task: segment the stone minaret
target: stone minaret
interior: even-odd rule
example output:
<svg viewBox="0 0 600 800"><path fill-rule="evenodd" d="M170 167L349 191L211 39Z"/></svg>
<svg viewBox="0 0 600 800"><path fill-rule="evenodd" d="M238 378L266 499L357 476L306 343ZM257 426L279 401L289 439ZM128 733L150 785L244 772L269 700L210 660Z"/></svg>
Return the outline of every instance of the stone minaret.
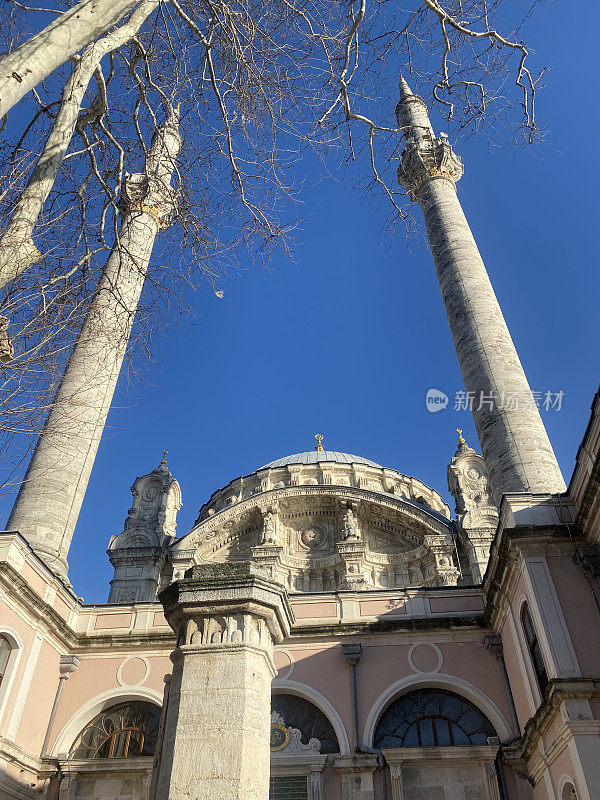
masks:
<svg viewBox="0 0 600 800"><path fill-rule="evenodd" d="M40 436L7 524L7 529L19 531L42 559L59 577L66 579L68 552L118 378L145 278L155 238L159 230L169 225L174 207L173 191L170 184L181 142L178 130L178 112L173 112L163 127L155 131L144 172L127 177L122 188L122 220L118 241L107 261Z"/></svg>
<svg viewBox="0 0 600 800"><path fill-rule="evenodd" d="M531 391L477 246L457 196L455 183L463 175L463 165L452 149L445 134L435 137L424 100L412 93L406 82L400 78L400 101L395 112L406 143L398 173L399 182L421 206L444 303L465 387L473 399L472 413L488 472L493 497L498 506L504 492L557 493L565 491L565 485L537 407L531 400Z"/></svg>

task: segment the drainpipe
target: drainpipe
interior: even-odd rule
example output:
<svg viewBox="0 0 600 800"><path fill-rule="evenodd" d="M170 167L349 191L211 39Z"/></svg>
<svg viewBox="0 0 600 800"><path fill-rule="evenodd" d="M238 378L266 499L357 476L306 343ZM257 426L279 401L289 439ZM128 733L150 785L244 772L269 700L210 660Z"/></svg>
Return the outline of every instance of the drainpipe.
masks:
<svg viewBox="0 0 600 800"><path fill-rule="evenodd" d="M506 741L501 743L503 745L508 745L519 739L521 735L512 689L510 683L503 653L503 645L501 636L497 635L486 635L484 642L485 648L491 652L496 658L499 664L510 709L512 727L516 734L511 737ZM508 800L508 796L505 778L502 757L499 749L495 761L499 784L500 792L502 800Z"/></svg>
<svg viewBox="0 0 600 800"><path fill-rule="evenodd" d="M503 646L501 637L498 635L486 635L483 646L495 656L498 661L502 675L509 704L512 726L517 735L512 738L518 738L521 734L513 695L507 671L503 653Z"/></svg>
<svg viewBox="0 0 600 800"><path fill-rule="evenodd" d="M54 701L41 752L41 758L46 756L52 729L56 716L61 695L66 681L76 669L80 662L80 657L71 655L62 655L60 658L60 664L59 681Z"/></svg>
<svg viewBox="0 0 600 800"><path fill-rule="evenodd" d="M350 665L351 677L353 717L354 735L354 744L353 748L356 753L360 750L359 725L358 706L358 698L356 674L356 666L362 654L362 645L358 643L342 644L342 652L346 661Z"/></svg>
<svg viewBox="0 0 600 800"><path fill-rule="evenodd" d="M353 715L353 749L355 753L364 753L376 755L380 774L381 792L382 800L387 800L387 788L385 776L385 759L380 749L371 748L360 744L359 727L358 700L358 696L356 672L356 666L362 654L362 645L359 643L350 643L346 644L342 644L342 652L347 662L350 666L351 674L352 705Z"/></svg>

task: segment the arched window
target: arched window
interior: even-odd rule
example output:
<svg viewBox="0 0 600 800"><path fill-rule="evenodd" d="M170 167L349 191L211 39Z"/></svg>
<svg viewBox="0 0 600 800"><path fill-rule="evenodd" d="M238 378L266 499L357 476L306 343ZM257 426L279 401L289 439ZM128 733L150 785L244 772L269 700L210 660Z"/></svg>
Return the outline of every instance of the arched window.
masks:
<svg viewBox="0 0 600 800"><path fill-rule="evenodd" d="M272 733L280 724L287 728L299 729L301 735L302 744L308 744L311 739L318 739L320 743L320 753L340 753L338 740L334 730L328 718L312 703L298 696L285 694L277 694L272 697L271 709L273 718L281 719L284 721L276 723L272 726ZM278 749L277 745L272 735L272 749Z"/></svg>
<svg viewBox="0 0 600 800"><path fill-rule="evenodd" d="M564 786L562 791L561 800L578 800L578 796L576 790L574 786L571 782L567 782Z"/></svg>
<svg viewBox="0 0 600 800"><path fill-rule="evenodd" d="M390 704L383 714L376 728L374 743L375 748L487 745L489 738L497 735L492 725L482 712L465 699L446 691L434 689L435 690L417 690L398 698Z"/></svg>
<svg viewBox="0 0 600 800"><path fill-rule="evenodd" d="M521 616L521 620L529 652L532 665L535 672L539 688L543 696L548 682L548 678L543 658L536 631L526 602L522 605Z"/></svg>
<svg viewBox="0 0 600 800"><path fill-rule="evenodd" d="M161 709L147 702L127 702L112 707L98 714L84 729L77 738L70 752L70 758L79 759L127 758L142 756L153 756L157 737Z"/></svg>
<svg viewBox="0 0 600 800"><path fill-rule="evenodd" d="M0 686L1 686L7 672L9 660L12 652L12 647L6 636L0 634Z"/></svg>

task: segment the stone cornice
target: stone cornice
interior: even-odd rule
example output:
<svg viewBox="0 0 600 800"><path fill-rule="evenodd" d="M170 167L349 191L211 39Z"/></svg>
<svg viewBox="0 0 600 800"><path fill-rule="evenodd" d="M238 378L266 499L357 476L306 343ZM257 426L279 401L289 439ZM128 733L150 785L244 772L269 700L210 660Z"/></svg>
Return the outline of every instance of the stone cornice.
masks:
<svg viewBox="0 0 600 800"><path fill-rule="evenodd" d="M409 502L416 502L412 495L430 495L438 508L432 507L434 512L450 518L450 509L439 493L418 479L404 474L390 468L360 463L341 463L333 461L324 461L310 464L294 463L278 467L267 466L247 475L236 478L223 487L215 491L200 510L200 515L194 526L208 518L208 510L228 498L234 490L242 492L251 491L244 499L249 499L276 488L276 484L283 480L301 480L302 476L313 478L319 475L323 479L318 481L319 485L340 488L349 488L346 483L336 484L334 479L336 474L354 480L359 480L364 477L380 479L389 492L394 487L405 495ZM312 483L295 483L291 482L288 486L312 486ZM240 502L239 496L236 502Z"/></svg>
<svg viewBox="0 0 600 800"><path fill-rule="evenodd" d="M35 592L16 570L6 562L1 562L0 577L0 584L9 595L18 598L19 605L24 606L37 625L43 630L45 629L56 642L60 649L70 650L77 640L77 635L59 614Z"/></svg>
<svg viewBox="0 0 600 800"><path fill-rule="evenodd" d="M600 679L584 678L577 678L563 679L557 678L550 681L543 701L533 717L527 722L522 736L519 741L505 748L504 753L505 759L509 764L513 761L522 761L527 762L534 754L541 736L545 734L556 719L563 701L573 699L600 699ZM569 722L564 727L573 733L572 726L576 726L576 722ZM597 729L597 720L583 720L586 724L595 722L594 733Z"/></svg>
<svg viewBox="0 0 600 800"><path fill-rule="evenodd" d="M111 774L115 772L138 772L144 769L151 771L153 764L153 756L141 756L136 758L86 759L80 759L76 760L68 759L60 759L56 762L64 774L85 772L86 773L107 773Z"/></svg>
<svg viewBox="0 0 600 800"><path fill-rule="evenodd" d="M527 526L503 529L499 532L491 548L490 557L483 584L483 589L486 600L485 614L490 626L499 629L507 606L513 593L513 588L518 578L523 556L536 554L553 555L572 555L576 544L581 540L569 537L566 525L548 525L550 526L531 527ZM571 533L576 532L571 528Z"/></svg>
<svg viewBox="0 0 600 800"><path fill-rule="evenodd" d="M33 756L11 741L0 735L0 758L5 760L37 775L43 777L42 773L47 772L51 774L56 771L50 769L40 758Z"/></svg>
<svg viewBox="0 0 600 800"><path fill-rule="evenodd" d="M320 637L337 640L348 636L362 635L391 634L407 632L426 632L443 631L474 630L490 632L482 616L460 617L450 615L446 617L425 617L404 619L398 618L391 620L380 619L376 621L350 621L325 623L321 622L313 624L294 625L285 646L306 640L314 640Z"/></svg>
<svg viewBox="0 0 600 800"><path fill-rule="evenodd" d="M121 647L128 649L138 647L154 647L161 644L166 648L174 646L175 639L172 631L153 632L102 633L91 635L75 631L69 625L49 604L44 601L8 563L2 562L0 573L0 584L10 596L17 598L20 605L25 608L35 623L53 639L58 648L71 653L80 654L85 651ZM155 611L162 611L162 607L157 602ZM119 608L115 606L105 606L112 609Z"/></svg>

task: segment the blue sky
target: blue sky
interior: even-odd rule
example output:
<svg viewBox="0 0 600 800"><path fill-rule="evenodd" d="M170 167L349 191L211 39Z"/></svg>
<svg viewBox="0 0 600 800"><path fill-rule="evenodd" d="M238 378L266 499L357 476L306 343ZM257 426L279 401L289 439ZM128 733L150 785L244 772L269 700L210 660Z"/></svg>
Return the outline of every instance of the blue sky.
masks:
<svg viewBox="0 0 600 800"><path fill-rule="evenodd" d="M188 329L176 327L156 342L158 366L149 369L143 384L116 397L81 514L69 558L74 589L89 602L105 602L112 571L105 552L110 536L121 531L131 500L129 489L135 477L155 468L167 447L169 467L182 486L184 504L178 519L178 534L187 532L201 505L215 489L277 457L314 448L314 434L323 433L325 447L361 455L425 481L449 499L445 468L456 447L455 427L463 427L468 442L478 447L470 415L450 409L432 415L425 408L425 391L434 386L453 396L462 384L428 248L423 238L407 241L400 229L390 242L379 205L353 189L353 178L339 171L337 180L323 180L304 193L305 210L313 220L298 233L295 263L276 256L268 272L250 267L241 276L223 281L224 297L221 301L207 289L194 298L200 321ZM532 150L490 146L486 140L472 137L458 148L466 167L458 190L533 390L565 391L562 411L542 415L567 482L598 382L597 130L600 123L597 99L598 50L592 20L573 31L569 4L544 4L538 12L533 41L542 62L552 65L536 111L549 133L544 143ZM433 115L434 127L444 129L443 121Z"/></svg>

